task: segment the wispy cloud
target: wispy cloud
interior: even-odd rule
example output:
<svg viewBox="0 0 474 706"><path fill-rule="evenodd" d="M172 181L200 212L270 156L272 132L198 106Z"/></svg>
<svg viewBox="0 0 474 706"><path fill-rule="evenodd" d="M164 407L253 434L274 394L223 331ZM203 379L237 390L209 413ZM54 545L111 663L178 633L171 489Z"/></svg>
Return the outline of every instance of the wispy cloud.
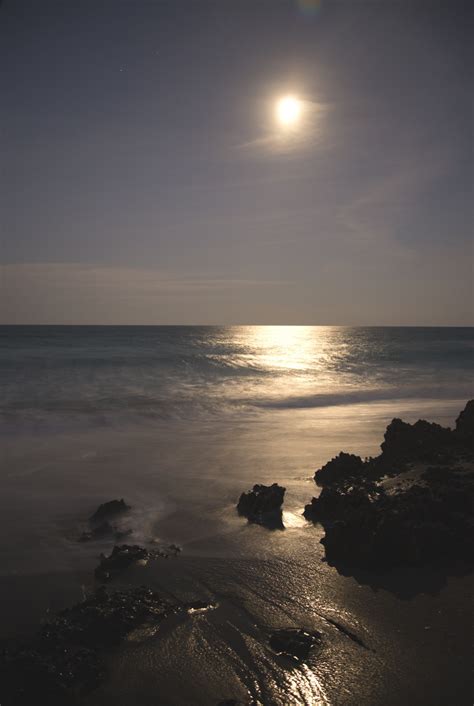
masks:
<svg viewBox="0 0 474 706"><path fill-rule="evenodd" d="M14 263L0 266L0 275L3 286L7 287L19 280L28 280L31 285L46 284L59 287L78 285L88 287L108 289L118 287L125 287L127 296L134 291L138 293L189 293L194 294L206 291L225 290L243 286L252 287L278 286L287 283L280 280L263 280L222 278L186 275L175 275L158 270L133 267L107 266L95 264L67 263Z"/></svg>
<svg viewBox="0 0 474 706"><path fill-rule="evenodd" d="M0 266L0 287L2 294L0 306L0 316L3 323L16 323L34 321L43 323L92 322L118 323L125 322L175 322L177 316L181 320L194 304L193 313L206 323L208 316L216 315L219 322L219 304L227 298L236 302L251 304L256 292L273 292L292 283L282 280L275 280L197 276L190 274L163 272L158 269L74 263L17 263Z"/></svg>
<svg viewBox="0 0 474 706"><path fill-rule="evenodd" d="M404 240L406 246L410 246L410 238L398 237L410 228L410 220L418 205L420 198L424 191L444 174L447 168L446 156L437 153L426 154L422 159L408 154L390 169L385 169L384 173L376 177L363 181L355 190L354 197L340 206L337 222L361 241L370 244L380 244L384 241ZM412 240L413 248L420 245L420 233L417 238Z"/></svg>

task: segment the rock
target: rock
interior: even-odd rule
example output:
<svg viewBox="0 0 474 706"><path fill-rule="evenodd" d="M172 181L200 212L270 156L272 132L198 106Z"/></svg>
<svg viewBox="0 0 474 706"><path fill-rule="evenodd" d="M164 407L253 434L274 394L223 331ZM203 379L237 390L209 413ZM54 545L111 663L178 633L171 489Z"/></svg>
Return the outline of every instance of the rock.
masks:
<svg viewBox="0 0 474 706"><path fill-rule="evenodd" d="M105 675L105 666L102 660L102 651L118 644L134 629L149 623L154 627L170 614L186 608L185 604L173 603L145 587L116 592L109 594L102 586L95 594L78 604L60 613L42 628L31 644L0 653L0 697L2 706L31 706L35 704L46 704L50 706L63 706L67 704L78 703L77 698L98 685Z"/></svg>
<svg viewBox="0 0 474 706"><path fill-rule="evenodd" d="M123 499L118 500L113 500L100 505L94 514L90 517L89 522L92 526L100 525L101 524L119 516L129 511L132 508L126 504Z"/></svg>
<svg viewBox="0 0 474 706"><path fill-rule="evenodd" d="M384 437L384 441L381 445L382 455L385 459L391 459L399 461L408 461L413 462L418 460L437 461L441 453L449 451L453 443L452 433L450 429L446 429L435 423L430 423L424 420L419 420L413 425L406 423L396 417L387 427Z"/></svg>
<svg viewBox="0 0 474 706"><path fill-rule="evenodd" d="M321 541L325 548L327 561L331 564L382 570L395 566L418 566L458 560L469 560L468 537L472 529L471 509L472 505L473 483L466 477L460 478L454 473L445 473L445 480L433 482L428 486L413 485L395 490L389 494L380 489L370 494L364 489L356 487L335 492L337 497L326 497L323 492L315 504L318 518L325 528L325 536Z"/></svg>
<svg viewBox="0 0 474 706"><path fill-rule="evenodd" d="M323 467L316 475L316 480L323 488L320 495L305 506L304 517L323 525L325 532L322 542L328 563L341 568L365 569L378 572L401 566L417 567L430 566L437 569L459 563L472 567L473 563L469 540L474 530L472 512L474 501L474 452L466 441L470 434L474 406L469 402L458 418L455 431L421 420L412 425L395 418L387 427L380 457L364 461L349 454L341 454ZM402 482L384 482L385 476L399 476Z"/></svg>
<svg viewBox="0 0 474 706"><path fill-rule="evenodd" d="M115 545L109 556L101 555L99 565L95 570L94 574L96 579L104 582L109 581L135 563L147 563L150 559L161 558L167 559L171 557L176 557L181 550L177 545L173 545L163 548L149 550L138 545Z"/></svg>
<svg viewBox="0 0 474 706"><path fill-rule="evenodd" d="M99 566L95 570L94 574L96 578L102 581L108 581L116 574L124 570L134 563L141 561L147 561L158 553L150 552L146 549L137 545L115 545L110 556L101 555Z"/></svg>
<svg viewBox="0 0 474 706"><path fill-rule="evenodd" d="M455 430L457 435L460 439L469 443L471 447L474 445L474 400L469 400L465 408L461 412L456 421L456 426Z"/></svg>
<svg viewBox="0 0 474 706"><path fill-rule="evenodd" d="M128 512L131 508L122 500L114 500L100 505L96 511L89 519L89 523L90 529L82 533L78 539L81 542L86 542L104 539L110 537L118 541L132 534L132 529L123 529L110 522Z"/></svg>
<svg viewBox="0 0 474 706"><path fill-rule="evenodd" d="M237 505L237 510L239 514L247 517L249 521L264 525L271 528L283 527L281 507L284 499L285 489L275 483L270 486L256 484L251 491L242 494Z"/></svg>
<svg viewBox="0 0 474 706"><path fill-rule="evenodd" d="M312 499L311 504L305 506L304 515L309 520L322 523L336 519L344 518L348 514L356 512L361 513L370 513L374 502L378 497L384 495L384 490L371 482L365 482L361 481L360 484L347 487L324 487L319 497Z"/></svg>
<svg viewBox="0 0 474 706"><path fill-rule="evenodd" d="M269 643L272 649L278 654L293 658L299 661L307 659L312 649L317 646L320 646L322 637L319 632L310 632L300 629L282 629L273 633L270 638Z"/></svg>
<svg viewBox="0 0 474 706"><path fill-rule="evenodd" d="M305 505L303 513L304 517L308 520L315 522L320 522L320 517L318 504L318 498L313 497L310 504Z"/></svg>
<svg viewBox="0 0 474 706"><path fill-rule="evenodd" d="M114 646L126 637L132 630L148 621L156 622L177 609L177 604L172 603L145 586L137 588L109 593L101 586L91 597L76 605L63 611L53 620L43 627L40 634L42 638L58 644L69 642L91 648L101 648Z"/></svg>
<svg viewBox="0 0 474 706"><path fill-rule="evenodd" d="M142 636L147 637L147 626L154 632L161 622L169 616L179 612L185 614L192 612L192 604L173 601L144 586L121 591L108 592L102 585L95 593L81 602L63 611L43 626L30 644L0 651L0 702L2 706L62 706L83 703L82 697L100 684L106 673L104 653L120 644L133 630L145 628ZM200 602L201 610L211 606Z"/></svg>
<svg viewBox="0 0 474 706"><path fill-rule="evenodd" d="M323 486L336 485L360 477L364 467L364 463L360 457L352 454L341 452L339 455L327 463L315 473L314 478L318 486Z"/></svg>

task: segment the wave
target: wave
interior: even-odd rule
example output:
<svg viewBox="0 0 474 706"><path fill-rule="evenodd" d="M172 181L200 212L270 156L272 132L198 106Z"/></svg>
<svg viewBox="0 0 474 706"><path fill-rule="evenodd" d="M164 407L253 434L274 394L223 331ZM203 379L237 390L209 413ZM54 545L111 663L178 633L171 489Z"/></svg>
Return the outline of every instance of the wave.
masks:
<svg viewBox="0 0 474 706"><path fill-rule="evenodd" d="M451 400L467 400L473 397L474 390L467 390L465 386L456 385L447 387L423 388L419 387L407 388L397 388L347 391L343 391L331 393L321 393L306 395L287 396L279 398L252 400L247 400L247 404L251 404L255 407L269 409L306 409L350 405L381 401L388 401L399 399Z"/></svg>

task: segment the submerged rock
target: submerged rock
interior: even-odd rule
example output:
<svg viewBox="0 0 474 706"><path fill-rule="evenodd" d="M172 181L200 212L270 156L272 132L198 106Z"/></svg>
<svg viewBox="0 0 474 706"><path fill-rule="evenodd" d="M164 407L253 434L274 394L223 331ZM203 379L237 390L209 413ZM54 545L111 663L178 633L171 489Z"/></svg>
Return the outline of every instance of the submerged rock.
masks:
<svg viewBox="0 0 474 706"><path fill-rule="evenodd" d="M256 484L251 491L242 494L237 505L237 510L240 515L247 517L248 520L271 528L283 527L282 518L282 506L286 489L275 483L270 486Z"/></svg>
<svg viewBox="0 0 474 706"><path fill-rule="evenodd" d="M102 523L94 527L89 531L84 531L77 541L85 542L103 539L110 537L116 540L120 540L132 534L132 529L121 530L108 522L102 522Z"/></svg>
<svg viewBox="0 0 474 706"><path fill-rule="evenodd" d="M311 650L316 647L321 645L322 636L318 631L310 632L300 629L282 629L273 633L270 637L269 643L271 647L277 654L291 657L299 661L302 661L308 658Z"/></svg>
<svg viewBox="0 0 474 706"><path fill-rule="evenodd" d="M100 505L94 514L89 519L89 523L93 526L99 525L109 521L110 519L115 518L126 513L131 510L131 507L125 503L123 499L118 500L113 500Z"/></svg>

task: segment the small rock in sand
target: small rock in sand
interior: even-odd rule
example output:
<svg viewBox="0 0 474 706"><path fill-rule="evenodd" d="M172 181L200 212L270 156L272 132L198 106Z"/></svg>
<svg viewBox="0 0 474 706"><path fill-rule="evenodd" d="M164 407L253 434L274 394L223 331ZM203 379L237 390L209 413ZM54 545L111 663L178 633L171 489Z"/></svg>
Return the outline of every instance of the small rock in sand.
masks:
<svg viewBox="0 0 474 706"><path fill-rule="evenodd" d="M271 647L277 654L291 657L299 661L307 659L311 650L316 647L321 645L322 635L318 632L308 632L302 629L282 629L273 633L270 638L269 643Z"/></svg>

